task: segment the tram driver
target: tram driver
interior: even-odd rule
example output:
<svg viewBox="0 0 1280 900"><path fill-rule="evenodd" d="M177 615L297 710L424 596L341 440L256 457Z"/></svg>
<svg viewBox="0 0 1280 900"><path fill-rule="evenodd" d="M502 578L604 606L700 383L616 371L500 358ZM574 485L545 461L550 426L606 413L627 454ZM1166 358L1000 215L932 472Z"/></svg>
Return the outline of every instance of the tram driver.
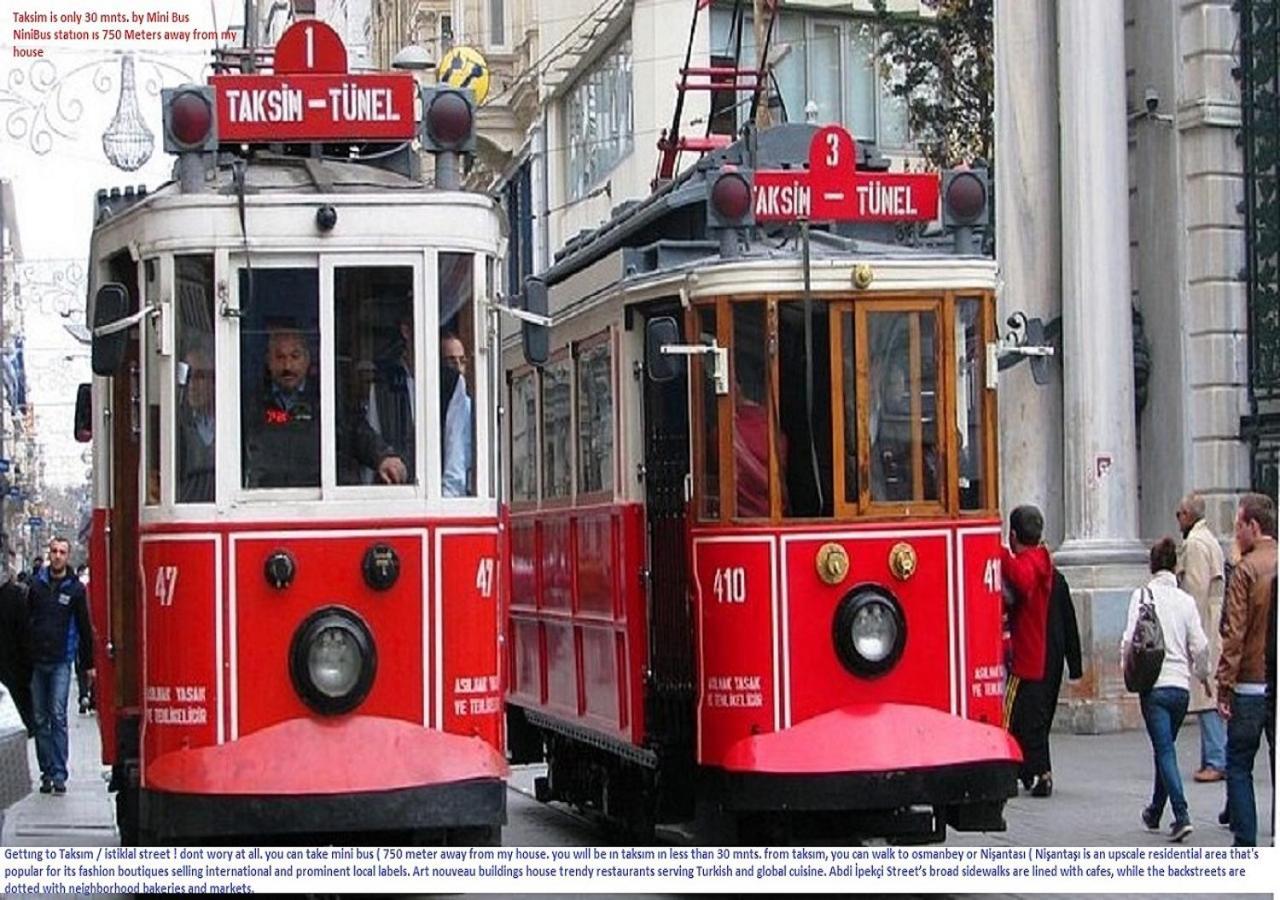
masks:
<svg viewBox="0 0 1280 900"><path fill-rule="evenodd" d="M245 423L244 467L246 488L318 487L320 471L320 404L317 381L310 377L311 355L306 336L294 326L277 324L269 327L265 365L267 377L260 395L250 403Z"/></svg>

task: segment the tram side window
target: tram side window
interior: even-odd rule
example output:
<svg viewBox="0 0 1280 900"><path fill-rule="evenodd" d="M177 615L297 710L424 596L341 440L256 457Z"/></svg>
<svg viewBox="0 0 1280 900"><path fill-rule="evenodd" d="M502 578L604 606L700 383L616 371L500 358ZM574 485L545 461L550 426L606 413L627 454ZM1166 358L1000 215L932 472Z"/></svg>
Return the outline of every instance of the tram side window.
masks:
<svg viewBox="0 0 1280 900"><path fill-rule="evenodd" d="M578 458L579 492L585 494L613 491L613 400L610 346L607 338L581 351L578 360Z"/></svg>
<svg viewBox="0 0 1280 900"><path fill-rule="evenodd" d="M368 267L339 267L334 269L336 440L336 469L338 485L374 484L379 485L416 484L416 400L414 370L414 269L410 266L372 266Z"/></svg>
<svg viewBox="0 0 1280 900"><path fill-rule="evenodd" d="M718 398L715 389L708 358L704 356L695 358L695 363L701 372L701 406L704 424L702 446L702 481L700 517L704 519L719 519L721 515L720 480L720 431ZM709 345L717 339L717 311L715 305L707 304L696 309L699 330L698 343Z"/></svg>
<svg viewBox="0 0 1280 900"><path fill-rule="evenodd" d="M241 309L240 350L242 454L242 483L245 488L319 487L320 481L320 439L321 417L319 381L318 274L314 268L258 268L240 271L239 280Z"/></svg>
<svg viewBox="0 0 1280 900"><path fill-rule="evenodd" d="M873 502L939 501L939 462L937 432L937 326L934 312L901 311L897 312L871 312L867 314L871 408L869 414L871 453L871 498Z"/></svg>
<svg viewBox="0 0 1280 900"><path fill-rule="evenodd" d="M779 430L777 446L791 449L781 469L788 503L784 504L784 515L791 517L819 517L833 515L833 491L831 425L831 365L829 311L825 303L814 303L806 341L805 307L799 301L778 304L779 388L778 406ZM807 365L812 365L812 378L807 378ZM812 397L807 396L811 381Z"/></svg>
<svg viewBox="0 0 1280 900"><path fill-rule="evenodd" d="M537 497L537 444L536 371L532 369L512 377L510 393L511 461L511 496L514 501L535 501Z"/></svg>
<svg viewBox="0 0 1280 900"><path fill-rule="evenodd" d="M160 317L151 317L143 329L145 337L145 402L145 504L154 505L161 503L161 482L160 459L161 435L161 390L163 361L157 332L161 325ZM160 303L160 263L158 259L147 259L144 263L146 296L148 305Z"/></svg>
<svg viewBox="0 0 1280 900"><path fill-rule="evenodd" d="M544 367L542 379L543 489L544 499L561 499L570 497L572 485L570 446L572 360L566 357Z"/></svg>
<svg viewBox="0 0 1280 900"><path fill-rule="evenodd" d="M442 473L442 496L447 497L474 496L476 487L475 458L474 373L471 366L475 344L473 309L474 305L474 255L469 253L441 252L438 256L438 278L440 337L440 422Z"/></svg>
<svg viewBox="0 0 1280 900"><path fill-rule="evenodd" d="M956 412L960 509L975 510L984 508L983 475L984 471L983 416L984 378L982 373L984 342L980 300L971 298L959 300L955 307Z"/></svg>
<svg viewBox="0 0 1280 900"><path fill-rule="evenodd" d="M733 322L733 364L734 380L733 446L736 493L735 515L740 518L766 518L771 515L770 394L769 362L767 351L766 307L764 301L737 302L731 306ZM780 468L785 469L789 450L786 440L780 437L778 444ZM784 494L783 509L788 505Z"/></svg>
<svg viewBox="0 0 1280 900"><path fill-rule="evenodd" d="M174 378L176 408L175 425L176 502L181 503L207 503L215 500L215 467L217 423L215 400L216 372L215 368L213 258L207 255L175 256L175 339L178 355Z"/></svg>

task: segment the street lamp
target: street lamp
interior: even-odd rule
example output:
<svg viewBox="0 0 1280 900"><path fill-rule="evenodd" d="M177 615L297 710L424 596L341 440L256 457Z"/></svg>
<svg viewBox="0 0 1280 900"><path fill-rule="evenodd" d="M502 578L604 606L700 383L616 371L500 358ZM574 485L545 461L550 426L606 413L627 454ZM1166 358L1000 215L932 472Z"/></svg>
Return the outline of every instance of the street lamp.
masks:
<svg viewBox="0 0 1280 900"><path fill-rule="evenodd" d="M412 44L406 46L396 53L391 62L392 68L401 70L414 71L424 71L432 68L433 64L428 53L425 48L419 45Z"/></svg>

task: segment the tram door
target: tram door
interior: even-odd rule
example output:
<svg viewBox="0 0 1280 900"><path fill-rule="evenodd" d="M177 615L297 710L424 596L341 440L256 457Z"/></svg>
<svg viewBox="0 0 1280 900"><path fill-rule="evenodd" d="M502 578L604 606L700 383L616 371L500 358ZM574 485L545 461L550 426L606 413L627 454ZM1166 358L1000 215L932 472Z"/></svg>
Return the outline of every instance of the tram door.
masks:
<svg viewBox="0 0 1280 900"><path fill-rule="evenodd" d="M646 377L641 380L643 387L646 522L648 543L649 674L646 689L646 732L663 759L663 771L676 777L660 785L659 817L687 812L682 806L692 801L695 728L696 675L694 661L692 605L689 596L685 486L689 470L689 430L688 382L687 369L671 380L658 383ZM670 316L680 323L682 315L678 305L647 309L645 316Z"/></svg>

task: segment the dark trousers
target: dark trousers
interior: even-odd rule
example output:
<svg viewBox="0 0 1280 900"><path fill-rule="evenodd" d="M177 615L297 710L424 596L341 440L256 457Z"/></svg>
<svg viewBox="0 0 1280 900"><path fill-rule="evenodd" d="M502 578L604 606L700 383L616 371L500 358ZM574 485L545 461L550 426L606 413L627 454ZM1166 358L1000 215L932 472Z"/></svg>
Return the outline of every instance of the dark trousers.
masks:
<svg viewBox="0 0 1280 900"><path fill-rule="evenodd" d="M1274 793L1274 748L1275 732L1274 709L1271 698L1264 695L1248 695L1234 694L1232 702L1232 714L1228 722L1227 765L1227 797L1230 823L1236 846L1257 846L1257 819L1253 780L1253 765L1264 733L1270 748L1271 773Z"/></svg>
<svg viewBox="0 0 1280 900"><path fill-rule="evenodd" d="M1013 675L1007 687L1006 702L1006 728L1016 739L1023 753L1023 761L1019 770L1019 778L1027 785L1035 776L1051 772L1049 735L1057 699L1057 685L1045 680L1025 680Z"/></svg>

